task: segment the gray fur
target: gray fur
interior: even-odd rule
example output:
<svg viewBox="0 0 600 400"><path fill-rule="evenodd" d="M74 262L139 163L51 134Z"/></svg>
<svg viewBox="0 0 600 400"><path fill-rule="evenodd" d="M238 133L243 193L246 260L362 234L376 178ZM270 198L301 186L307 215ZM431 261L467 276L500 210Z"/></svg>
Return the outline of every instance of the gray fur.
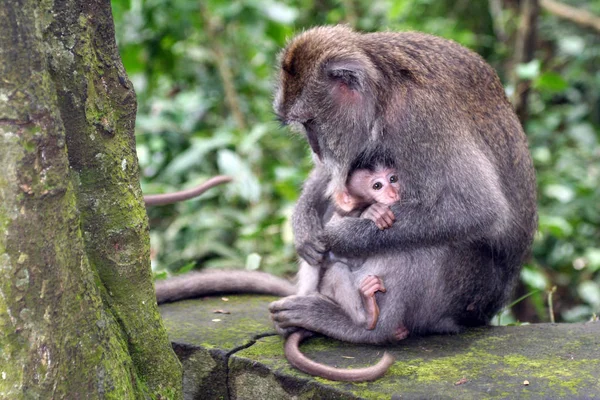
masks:
<svg viewBox="0 0 600 400"><path fill-rule="evenodd" d="M296 326L346 341L360 343L386 343L398 340L398 328L421 334L458 332L465 327L485 324L508 300L532 241L536 226L535 177L524 133L495 72L479 56L451 41L415 32L361 34L344 27L320 27L308 31L293 39L281 55L281 68L274 107L280 121L302 126L316 157L315 167L305 184L293 216L296 247L299 255L311 264L318 265L330 250L341 257L365 257L363 267L353 272L354 282L359 282L363 274L377 275L384 280L387 292L375 295L381 311L376 329L366 330L339 304L338 286L322 287L321 293L288 297L272 303L270 309L277 328L283 334ZM396 219L392 227L381 231L369 219L344 218L326 225L322 222L331 188L342 187L352 163L359 157L382 150L391 152L403 188L402 200L391 207ZM342 74L338 71L344 64L349 69ZM329 65L336 69L332 75Z"/></svg>

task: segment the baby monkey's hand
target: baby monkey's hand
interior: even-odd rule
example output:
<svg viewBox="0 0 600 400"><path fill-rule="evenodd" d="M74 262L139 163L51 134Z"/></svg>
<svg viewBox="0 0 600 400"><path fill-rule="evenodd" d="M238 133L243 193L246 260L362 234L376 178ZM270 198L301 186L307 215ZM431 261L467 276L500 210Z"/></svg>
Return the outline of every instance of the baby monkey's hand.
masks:
<svg viewBox="0 0 600 400"><path fill-rule="evenodd" d="M377 226L381 230L385 229L390 228L395 220L395 217L389 206L385 205L381 203L374 203L361 213L361 218L371 219Z"/></svg>

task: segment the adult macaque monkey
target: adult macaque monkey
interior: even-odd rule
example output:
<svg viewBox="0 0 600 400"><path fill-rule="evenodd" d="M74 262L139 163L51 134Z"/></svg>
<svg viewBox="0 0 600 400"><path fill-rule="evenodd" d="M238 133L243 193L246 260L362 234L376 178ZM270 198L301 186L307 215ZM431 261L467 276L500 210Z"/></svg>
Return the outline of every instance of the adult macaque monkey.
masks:
<svg viewBox="0 0 600 400"><path fill-rule="evenodd" d="M314 28L299 35L291 41L281 55L279 78L273 105L280 121L303 130L315 155L315 166L305 185L292 219L298 255L311 264L318 265L329 251L342 257L365 259L359 273L381 276L387 290L385 294L376 294L380 310L377 326L372 331L357 325L337 302L319 293L284 298L271 304L270 310L277 329L285 334L298 327L349 342L378 344L399 341L409 333L455 333L466 327L486 324L507 301L531 244L536 226L535 177L524 133L495 72L481 57L453 42L421 33L357 33L344 26ZM327 209L328 195L342 189L353 161L382 149L389 151L399 174L402 191L401 200L390 207L397 219L390 228L381 230L370 220L348 217L323 225L322 216Z"/></svg>

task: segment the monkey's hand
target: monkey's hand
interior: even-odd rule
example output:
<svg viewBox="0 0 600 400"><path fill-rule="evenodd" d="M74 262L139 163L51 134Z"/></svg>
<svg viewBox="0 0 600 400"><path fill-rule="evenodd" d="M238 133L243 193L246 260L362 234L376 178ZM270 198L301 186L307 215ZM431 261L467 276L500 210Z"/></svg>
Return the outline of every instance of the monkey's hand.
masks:
<svg viewBox="0 0 600 400"><path fill-rule="evenodd" d="M385 205L381 203L375 203L370 206L364 211L362 213L360 217L363 218L372 220L377 226L381 230L383 230L391 227L395 221L395 217L389 206Z"/></svg>
<svg viewBox="0 0 600 400"><path fill-rule="evenodd" d="M322 264L329 250L325 244L321 239L321 235L315 234L313 237L301 243L296 243L296 248L297 254L309 264L315 266Z"/></svg>

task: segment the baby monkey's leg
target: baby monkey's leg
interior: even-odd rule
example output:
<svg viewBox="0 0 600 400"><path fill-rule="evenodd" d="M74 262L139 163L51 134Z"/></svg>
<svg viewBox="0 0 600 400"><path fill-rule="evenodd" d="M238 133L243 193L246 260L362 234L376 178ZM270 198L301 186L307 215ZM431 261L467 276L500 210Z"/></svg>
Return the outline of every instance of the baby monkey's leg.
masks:
<svg viewBox="0 0 600 400"><path fill-rule="evenodd" d="M375 294L377 291L384 292L386 291L382 281L378 276L372 275L367 275L360 284L360 291L367 316L367 329L371 330L376 327L379 315L379 308L375 298Z"/></svg>

